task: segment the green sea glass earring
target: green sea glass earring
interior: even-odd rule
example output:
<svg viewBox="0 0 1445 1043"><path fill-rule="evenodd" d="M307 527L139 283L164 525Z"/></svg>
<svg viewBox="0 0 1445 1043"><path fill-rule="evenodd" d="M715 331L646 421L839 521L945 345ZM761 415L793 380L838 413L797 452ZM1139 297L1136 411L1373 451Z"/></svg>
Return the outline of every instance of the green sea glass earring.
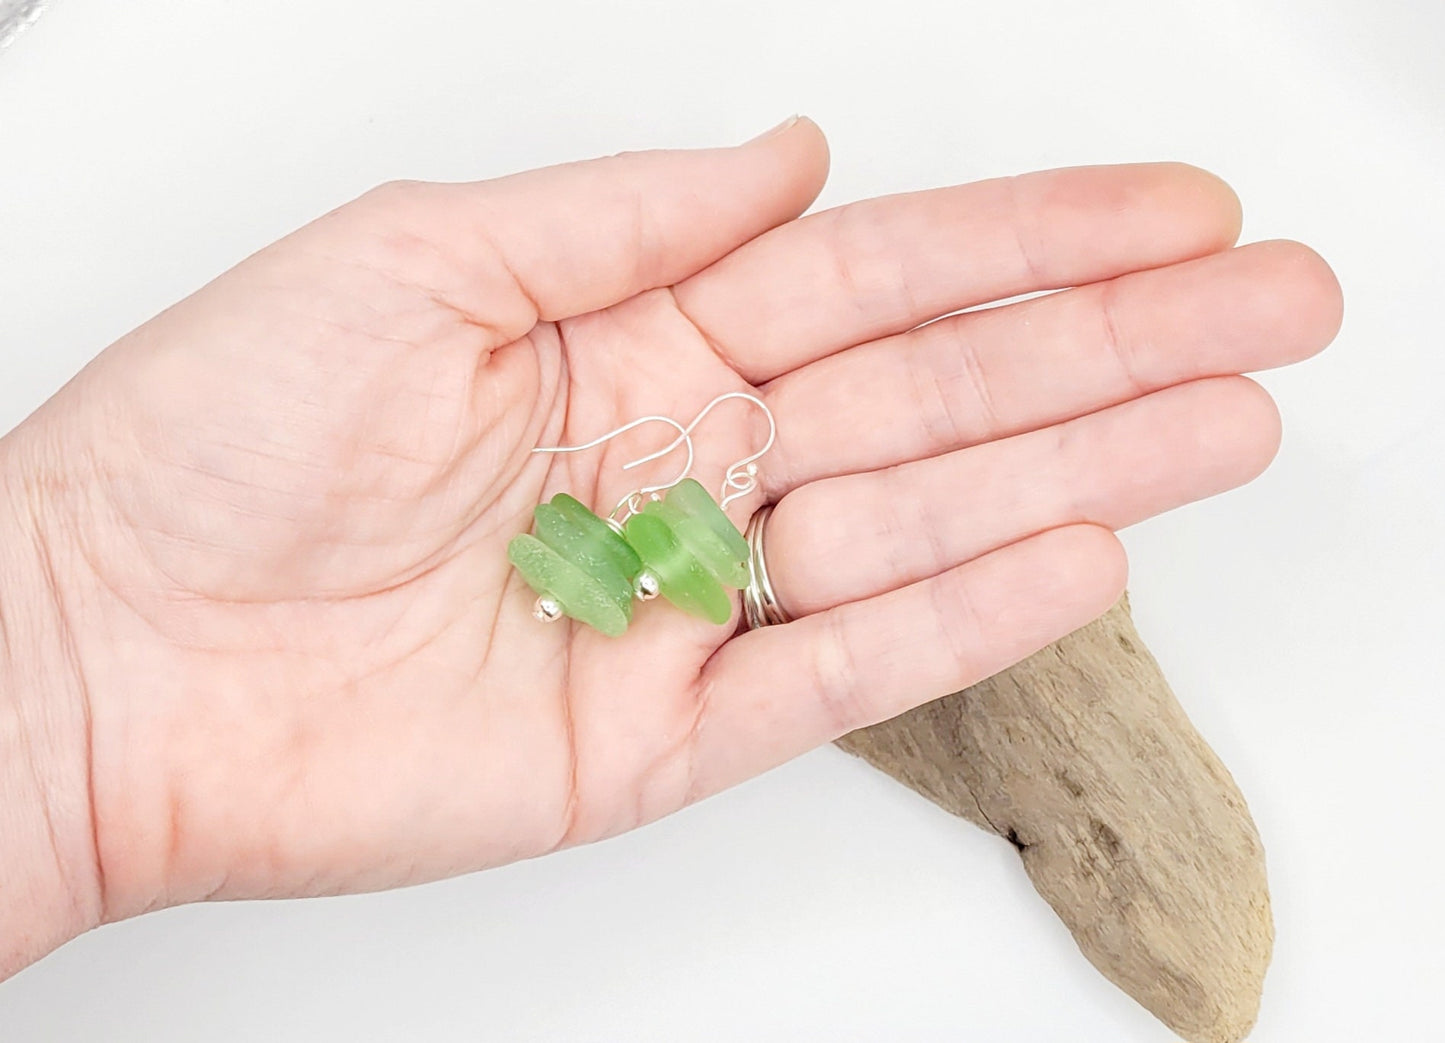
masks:
<svg viewBox="0 0 1445 1043"><path fill-rule="evenodd" d="M666 422L679 432L669 445L623 465L625 470L653 461L685 445L687 460L680 475L665 483L647 486L625 495L605 520L563 492L534 509L534 534L519 534L509 543L508 558L537 596L532 613L540 621L553 622L566 615L613 637L623 634L631 621L634 600L647 601L659 596L688 613L722 625L732 616L731 590L748 584L748 543L723 510L730 501L757 489L757 460L772 447L777 430L770 409L756 396L740 391L715 397L686 427L665 416L644 416L586 443L574 446L538 447L533 452L574 452L590 449L646 422ZM693 430L716 405L737 397L762 408L770 428L764 447L726 468L720 500L716 502L696 479L689 476L694 461Z"/></svg>

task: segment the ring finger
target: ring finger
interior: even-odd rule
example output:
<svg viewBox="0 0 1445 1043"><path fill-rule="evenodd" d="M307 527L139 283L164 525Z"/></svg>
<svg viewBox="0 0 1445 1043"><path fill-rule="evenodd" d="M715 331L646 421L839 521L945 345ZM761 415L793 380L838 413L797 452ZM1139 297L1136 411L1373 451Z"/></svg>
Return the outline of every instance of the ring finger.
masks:
<svg viewBox="0 0 1445 1043"><path fill-rule="evenodd" d="M1224 377L1190 382L1050 427L881 470L823 479L800 486L779 501L767 525L768 568L784 609L794 616L810 614L909 585L1036 533L1075 523L1094 523L1114 530L1249 481L1265 468L1278 446L1280 420L1270 397L1247 377Z"/></svg>

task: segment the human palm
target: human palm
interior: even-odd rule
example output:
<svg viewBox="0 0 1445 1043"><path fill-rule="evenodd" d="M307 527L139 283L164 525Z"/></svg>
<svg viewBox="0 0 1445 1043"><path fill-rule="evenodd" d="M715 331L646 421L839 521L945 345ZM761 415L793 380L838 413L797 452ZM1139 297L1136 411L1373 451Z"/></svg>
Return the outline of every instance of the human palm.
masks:
<svg viewBox="0 0 1445 1043"><path fill-rule="evenodd" d="M86 703L93 836L106 917L204 897L314 894L396 886L488 866L616 833L661 816L827 740L983 678L1100 614L1121 592L1125 566L1111 529L1253 478L1275 451L1278 419L1266 395L1236 373L1298 359L1324 346L1338 322L1338 291L1325 265L1293 243L1229 249L1239 226L1234 197L1211 177L1178 165L1081 169L876 200L796 220L821 187L827 153L815 126L803 120L737 150L629 155L474 185L386 185L269 248L119 342L7 440L16 455L42 471L44 533ZM557 457L532 448L585 441L646 413L688 418L721 392L759 393L777 417L778 446L760 462L762 487L729 508L736 523L770 501L769 566L795 622L739 634L656 603L639 607L623 638L531 618L532 594L506 564L506 546L539 502L562 490L604 512L645 479L674 472L675 456L641 476L619 465L670 440L670 429L644 427L595 450ZM758 448L765 430L756 411L731 402L698 428L695 474L715 490L728 463ZM985 302L1061 286L1063 293L932 321Z"/></svg>

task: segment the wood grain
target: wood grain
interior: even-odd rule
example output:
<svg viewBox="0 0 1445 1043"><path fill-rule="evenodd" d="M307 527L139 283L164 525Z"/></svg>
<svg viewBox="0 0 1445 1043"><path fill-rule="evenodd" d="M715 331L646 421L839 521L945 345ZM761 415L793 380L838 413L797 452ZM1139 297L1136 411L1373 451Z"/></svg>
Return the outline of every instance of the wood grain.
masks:
<svg viewBox="0 0 1445 1043"><path fill-rule="evenodd" d="M1085 955L1098 969L1190 1043L1232 1043L1245 1037L1255 1020L1274 939L1262 845L1244 800L1225 767L1191 725L1133 625L1126 597L1103 617L990 680L839 740L841 745L946 809L1013 842L1034 885L1067 925Z"/></svg>

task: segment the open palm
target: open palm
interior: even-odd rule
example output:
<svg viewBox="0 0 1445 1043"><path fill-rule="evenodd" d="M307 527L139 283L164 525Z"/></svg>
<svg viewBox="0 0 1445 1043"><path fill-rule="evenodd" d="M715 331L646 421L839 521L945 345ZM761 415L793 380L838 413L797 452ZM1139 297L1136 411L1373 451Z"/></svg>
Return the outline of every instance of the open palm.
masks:
<svg viewBox="0 0 1445 1043"><path fill-rule="evenodd" d="M1325 346L1338 321L1338 291L1327 267L1305 248L1282 242L1230 250L1240 219L1232 193L1209 175L1177 165L1076 169L875 200L801 218L827 172L818 128L802 120L738 149L627 155L472 185L395 184L378 189L260 253L112 347L7 441L43 473L45 537L85 699L95 851L107 918L197 898L311 894L395 886L492 865L622 831L665 814L828 740L984 678L1095 617L1121 593L1126 566L1111 530L1253 478L1275 452L1279 421L1266 394L1236 373L1299 359ZM643 479L619 465L669 440L666 428L643 428L594 451L560 457L531 454L533 446L582 442L645 413L690 417L719 393L756 390L777 415L778 445L761 463L762 489L729 507L739 526L763 502L779 503L769 529L769 565L795 623L738 634L652 602L616 640L572 623L541 626L504 550L537 503L563 490L603 512ZM759 446L765 429L757 412L730 402L699 428L696 476L715 490L727 464ZM1066 292L952 316L982 303L1063 286Z"/></svg>

